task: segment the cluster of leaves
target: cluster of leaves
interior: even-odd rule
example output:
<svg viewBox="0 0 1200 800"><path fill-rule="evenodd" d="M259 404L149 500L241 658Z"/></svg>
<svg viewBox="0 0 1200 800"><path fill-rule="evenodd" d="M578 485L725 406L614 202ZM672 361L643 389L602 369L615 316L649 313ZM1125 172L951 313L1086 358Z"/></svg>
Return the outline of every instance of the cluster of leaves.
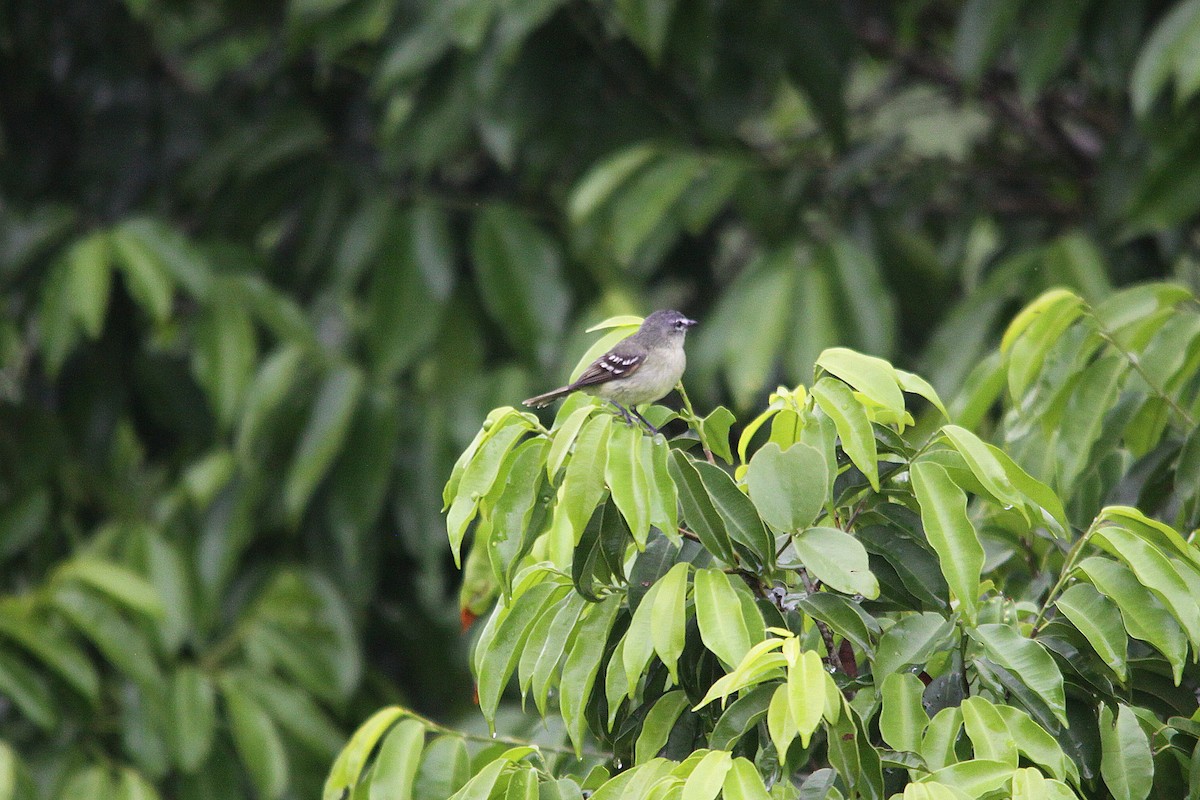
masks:
<svg viewBox="0 0 1200 800"><path fill-rule="evenodd" d="M77 781L89 798L150 789L185 798L308 795L319 785L336 723L401 695L446 720L470 704L452 596L456 579L440 536L439 489L488 409L559 381L588 321L658 306L686 307L705 322L690 342L692 388L710 407L726 399L742 415L778 380L805 381L819 353L836 343L917 365L944 397L956 396L1012 306L1057 283L1098 304L1115 283L1168 274L1196 282L1197 62L1189 53L1200 4L1056 0L1046 3L667 0L281 0L242 5L221 0L67 0L10 4L0 11L0 431L0 589L7 623L0 632L1 797L31 772L44 798ZM1068 515L1089 521L1110 489L1168 520L1195 508L1171 483L1175 438L1156 438L1162 404L1137 411L1144 440L1128 449L1105 422L1092 459L1036 434L1069 418L1073 440L1093 435L1084 394L1030 426L1006 426L1014 452L1075 459ZM619 519L653 551L670 512L669 485L730 493L714 470L650 450L630 454L599 542ZM467 602L482 612L498 590L513 599L511 558L529 543L514 539L496 560L468 553ZM603 550L579 568L593 596L626 565L607 565ZM695 424L719 458L733 417L720 410ZM1125 396L1136 369L1088 372L1090 384ZM623 447L624 432L594 430L590 413L576 420L600 453ZM982 420L995 372L972 376L973 420ZM455 510L494 527L497 511L484 501ZM659 478L654 496L630 495L640 473ZM736 540L718 555L747 557L753 545ZM561 529L552 557L572 561Z"/></svg>
<svg viewBox="0 0 1200 800"><path fill-rule="evenodd" d="M624 425L591 397L569 399L547 430L533 414L496 408L458 462L444 493L452 548L474 530L465 570L477 589L489 583L498 597L476 640L473 661L481 713L491 725L510 681L544 718L557 711L570 752L507 741L470 748L445 727L426 754L429 723L393 706L366 724L343 752L326 785L325 797L434 797L416 776L442 765L451 746L459 763L448 786L456 800L521 797L592 798L1041 798L1185 796L1200 784L1200 671L1200 548L1155 514L1193 531L1199 523L1200 302L1178 285L1148 284L1118 293L1097 307L1063 288L1043 294L1010 323L998 354L978 365L966 391L948 410L928 382L877 358L839 347L820 354L812 386L780 391L730 447L727 411L699 419L685 402L686 431L669 439ZM998 402L1006 409L990 443L959 423ZM655 423L671 425L676 414L655 407ZM905 396L925 409L916 421ZM1113 501L1133 496L1146 510Z"/></svg>

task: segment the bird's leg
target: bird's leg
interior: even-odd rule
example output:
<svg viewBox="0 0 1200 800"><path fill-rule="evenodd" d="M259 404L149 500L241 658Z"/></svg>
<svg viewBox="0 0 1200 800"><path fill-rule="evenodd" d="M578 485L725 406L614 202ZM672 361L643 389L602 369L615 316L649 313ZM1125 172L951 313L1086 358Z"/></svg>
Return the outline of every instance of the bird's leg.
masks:
<svg viewBox="0 0 1200 800"><path fill-rule="evenodd" d="M631 407L630 412L640 420L653 435L658 435L661 431L654 426L639 413L635 408Z"/></svg>
<svg viewBox="0 0 1200 800"><path fill-rule="evenodd" d="M609 402L618 410L626 423L631 426L635 424L628 410L623 406L615 401L610 400Z"/></svg>

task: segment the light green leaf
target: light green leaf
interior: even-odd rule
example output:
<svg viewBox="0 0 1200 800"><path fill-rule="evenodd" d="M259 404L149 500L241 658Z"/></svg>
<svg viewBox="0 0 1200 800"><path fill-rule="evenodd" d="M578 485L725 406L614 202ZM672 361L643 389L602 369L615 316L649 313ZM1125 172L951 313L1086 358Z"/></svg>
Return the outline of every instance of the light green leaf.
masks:
<svg viewBox="0 0 1200 800"><path fill-rule="evenodd" d="M619 188L636 172L659 153L657 147L647 144L638 144L617 152L595 164L573 188L567 206L568 215L573 226L579 227L600 207L611 199L614 191ZM640 324L640 318L631 318L618 324ZM588 333L601 327L594 326Z"/></svg>
<svg viewBox="0 0 1200 800"><path fill-rule="evenodd" d="M961 710L956 706L940 709L930 721L922 737L919 752L931 770L938 770L957 761L956 744L962 724Z"/></svg>
<svg viewBox="0 0 1200 800"><path fill-rule="evenodd" d="M1006 508L1015 507L1024 508L1024 498L1013 485L1004 466L992 453L979 437L967 430L955 425L946 425L941 430L963 457L969 469L996 501Z"/></svg>
<svg viewBox="0 0 1200 800"><path fill-rule="evenodd" d="M1122 528L1108 526L1096 531L1092 540L1110 553L1124 561L1133 571L1140 583L1150 589L1164 604L1187 634L1193 648L1200 647L1200 609L1196 597L1171 561L1157 548Z"/></svg>
<svg viewBox="0 0 1200 800"><path fill-rule="evenodd" d="M951 417L939 396L931 384L919 375L895 368L895 372L901 388L904 392L916 394L928 400L948 421Z"/></svg>
<svg viewBox="0 0 1200 800"><path fill-rule="evenodd" d="M143 577L120 565L87 556L66 561L56 572L56 581L75 581L96 590L115 602L133 611L154 617L161 617L165 610L154 586Z"/></svg>
<svg viewBox="0 0 1200 800"><path fill-rule="evenodd" d="M91 703L99 699L100 680L91 662L75 642L58 633L49 631L41 622L26 616L12 604L0 604L0 639L7 639L14 642L55 673Z"/></svg>
<svg viewBox="0 0 1200 800"><path fill-rule="evenodd" d="M578 542L587 523L605 491L605 471L607 460L607 453L613 418L610 414L600 414L589 419L577 437L573 454L568 462L559 493L559 504L574 534L574 542Z"/></svg>
<svg viewBox="0 0 1200 800"><path fill-rule="evenodd" d="M605 480L611 492L613 501L625 519L634 539L643 549L650 529L650 504L648 496L648 481L644 469L642 450L646 438L640 430L626 425L617 425L612 428L607 450L607 458L605 468Z"/></svg>
<svg viewBox="0 0 1200 800"><path fill-rule="evenodd" d="M908 664L925 662L931 654L951 645L955 624L934 612L925 612L904 617L885 631L876 648L873 670L876 681L882 681L886 676Z"/></svg>
<svg viewBox="0 0 1200 800"><path fill-rule="evenodd" d="M714 653L727 665L734 666L741 662L746 653L757 641L752 639L751 628L742 614L742 604L724 572L714 568L697 569L694 579L693 592L698 626L702 640L707 648ZM762 631L760 622L757 632L760 640Z"/></svg>
<svg viewBox="0 0 1200 800"><path fill-rule="evenodd" d="M965 492L953 482L948 472L941 466L930 461L918 460L911 466L911 477L927 539L939 557L939 566L954 597L958 600L966 618L971 621L975 619L980 578L985 554L974 526L967 514L967 500Z"/></svg>
<svg viewBox="0 0 1200 800"><path fill-rule="evenodd" d="M920 778L920 782L933 782L942 783L965 792L970 798L977 798L999 789L1010 781L1013 770L1012 766L1004 762L975 759L944 767Z"/></svg>
<svg viewBox="0 0 1200 800"><path fill-rule="evenodd" d="M553 430L550 449L548 453L546 467L548 476L554 480L571 450L582 427L599 407L590 403L576 409L559 425Z"/></svg>
<svg viewBox="0 0 1200 800"><path fill-rule="evenodd" d="M737 563L722 519L714 505L703 483L694 461L681 450L671 450L668 464L670 475L678 489L684 520L709 552L729 564Z"/></svg>
<svg viewBox="0 0 1200 800"><path fill-rule="evenodd" d="M426 729L422 722L410 718L401 721L388 733L381 746L374 767L368 796L368 800L411 800L413 787L423 752Z"/></svg>
<svg viewBox="0 0 1200 800"><path fill-rule="evenodd" d="M871 423L864 407L854 396L848 386L840 381L829 378L821 378L812 388L811 393L821 410L834 421L845 452L869 480L873 489L879 491L877 448Z"/></svg>
<svg viewBox="0 0 1200 800"><path fill-rule="evenodd" d="M791 711L788 686L784 683L779 685L775 690L769 703L767 715L767 727L770 738L781 758L785 757L791 744L797 736L797 727Z"/></svg>
<svg viewBox="0 0 1200 800"><path fill-rule="evenodd" d="M116 264L122 270L127 288L137 303L155 323L165 323L171 316L174 289L172 277L159 257L147 244L137 227L125 224L112 230L110 237Z"/></svg>
<svg viewBox="0 0 1200 800"><path fill-rule="evenodd" d="M820 657L814 650L800 650L798 639L793 638L785 642L783 650L788 661L787 682L788 705L802 746L808 747L811 736L821 722L825 705L825 683L827 675Z"/></svg>
<svg viewBox="0 0 1200 800"><path fill-rule="evenodd" d="M477 691L480 711L488 722L492 725L501 694L515 668L533 625L546 607L558 601L570 591L570 586L554 581L546 580L532 586L513 600L494 637L485 642L482 637L477 645L476 666Z"/></svg>
<svg viewBox="0 0 1200 800"><path fill-rule="evenodd" d="M1100 557L1090 557L1080 562L1079 569L1103 594L1115 602L1121 611L1122 622L1129 635L1152 645L1171 663L1175 684L1179 684L1188 648L1188 641L1184 631L1157 597L1141 583L1129 568L1116 561Z"/></svg>
<svg viewBox="0 0 1200 800"><path fill-rule="evenodd" d="M1009 765L1011 769L1016 769L1018 762L1018 751L1016 743L1003 718L992 703L983 697L973 696L964 699L960 707L962 714L964 728L973 745L975 758L980 759L998 761Z"/></svg>
<svg viewBox="0 0 1200 800"><path fill-rule="evenodd" d="M868 599L877 599L880 591L879 582L870 570L867 551L857 538L838 529L827 527L814 527L794 535L791 544L800 561L812 575L831 588L842 593L862 596Z"/></svg>
<svg viewBox="0 0 1200 800"><path fill-rule="evenodd" d="M888 675L883 681L880 688L882 704L879 720L880 732L884 741L894 750L920 752L921 738L929 722L929 718L922 704L924 685L919 678L909 672L895 672Z"/></svg>
<svg viewBox="0 0 1200 800"><path fill-rule="evenodd" d="M762 778L751 761L742 757L736 757L733 761L725 777L722 789L724 800L770 800Z"/></svg>
<svg viewBox="0 0 1200 800"><path fill-rule="evenodd" d="M775 548L774 541L763 525L754 505L748 497L740 491L727 473L717 466L700 461L693 461L692 465L700 477L703 486L722 521L730 539L748 549L758 564L769 568L774 562Z"/></svg>
<svg viewBox="0 0 1200 800"><path fill-rule="evenodd" d="M1154 774L1154 766L1149 742L1132 709L1124 704L1119 704L1115 722L1111 708L1106 705L1101 707L1099 717L1099 727L1102 755L1100 767L1105 784L1112 793L1115 800L1145 800L1151 791Z"/></svg>
<svg viewBox="0 0 1200 800"><path fill-rule="evenodd" d="M902 388L895 368L886 360L856 352L847 348L836 347L824 350L817 359L816 365L841 379L873 401L899 415L904 415L905 409Z"/></svg>
<svg viewBox="0 0 1200 800"><path fill-rule="evenodd" d="M435 738L425 749L417 774L413 790L413 800L442 800L452 795L465 785L470 775L470 763L466 747L462 738L458 736L447 735ZM327 795L322 800L334 800Z"/></svg>
<svg viewBox="0 0 1200 800"><path fill-rule="evenodd" d="M732 756L729 752L713 750L706 753L695 766L684 785L680 800L715 800L732 766Z"/></svg>
<svg viewBox="0 0 1200 800"><path fill-rule="evenodd" d="M832 479L823 454L814 447L806 444L794 444L785 451L773 443L768 443L758 450L750 461L745 477L750 497L762 518L773 528L782 532L794 532L802 530L814 522L826 502L831 501Z"/></svg>
<svg viewBox="0 0 1200 800"><path fill-rule="evenodd" d="M671 568L658 583L659 587L651 615L651 635L655 651L669 671L672 681L679 683L677 663L684 649L686 628L685 603L687 590L689 566L687 562L680 562Z"/></svg>
<svg viewBox="0 0 1200 800"><path fill-rule="evenodd" d="M380 739L392 726L397 720L405 716L406 711L398 706L389 706L377 712L359 727L333 763L325 783L321 800L342 800L357 785L359 777L366 762Z"/></svg>
<svg viewBox="0 0 1200 800"><path fill-rule="evenodd" d="M112 256L108 237L102 232L97 231L79 240L68 249L64 257L64 267L67 272L66 293L74 304L72 311L74 317L85 334L91 339L96 339L102 331L109 301L112 271L111 260Z"/></svg>

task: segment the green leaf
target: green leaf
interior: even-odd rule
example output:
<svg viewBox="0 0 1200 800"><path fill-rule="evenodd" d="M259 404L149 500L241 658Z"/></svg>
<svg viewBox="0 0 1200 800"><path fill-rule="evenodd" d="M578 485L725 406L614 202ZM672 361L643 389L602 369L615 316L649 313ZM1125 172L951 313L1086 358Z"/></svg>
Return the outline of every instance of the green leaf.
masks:
<svg viewBox="0 0 1200 800"><path fill-rule="evenodd" d="M605 480L612 494L612 499L624 517L632 534L640 549L644 548L650 529L650 504L648 496L648 481L645 473L642 452L646 438L640 430L626 425L618 425L612 428L607 450L607 458L605 468Z"/></svg>
<svg viewBox="0 0 1200 800"><path fill-rule="evenodd" d="M1013 485L1003 464L993 454L979 437L967 430L956 425L945 425L941 430L963 457L971 471L993 498L1006 508L1015 507L1024 507L1024 498Z"/></svg>
<svg viewBox="0 0 1200 800"><path fill-rule="evenodd" d="M618 0L616 8L622 26L632 40L646 53L652 64L658 65L662 58L667 38L667 34L676 4L676 0L666 0L662 3L651 0Z"/></svg>
<svg viewBox="0 0 1200 800"><path fill-rule="evenodd" d="M736 757L733 761L725 777L722 788L723 796L726 800L770 800L762 779L753 763L744 757Z"/></svg>
<svg viewBox="0 0 1200 800"><path fill-rule="evenodd" d="M605 491L605 474L608 446L612 428L613 417L607 413L590 418L577 437L573 454L568 462L559 493L559 499L556 514L560 511L564 514L574 535L574 541L578 542L587 523Z"/></svg>
<svg viewBox="0 0 1200 800"><path fill-rule="evenodd" d="M670 475L678 490L684 519L691 529L696 533L704 547L712 554L728 564L736 563L731 543L722 520L709 495L696 468L696 462L680 450L671 450L668 464Z"/></svg>
<svg viewBox="0 0 1200 800"><path fill-rule="evenodd" d="M960 707L962 714L964 728L973 745L975 758L996 761L1009 764L1010 768L1015 769L1018 763L1018 750L1015 740L1003 718L992 703L983 697L973 696L964 699Z"/></svg>
<svg viewBox="0 0 1200 800"><path fill-rule="evenodd" d="M763 638L761 618L749 622L743 615L742 604L724 572L714 568L697 569L694 579L693 592L697 622L702 640L707 648L714 653L727 665L736 667L751 647Z"/></svg>
<svg viewBox="0 0 1200 800"><path fill-rule="evenodd" d="M1200 32L1200 0L1187 0L1176 5L1163 16L1142 47L1130 78L1130 97L1135 114L1140 117L1146 115L1159 93L1173 76L1179 77L1183 67L1190 60L1194 61L1194 51L1192 46ZM1180 100L1185 100L1186 96L1181 88L1176 87Z"/></svg>
<svg viewBox="0 0 1200 800"><path fill-rule="evenodd" d="M216 727L215 696L213 684L207 675L193 665L182 665L176 670L171 684L170 715L172 722L170 742L175 764L185 773L193 773L206 761L211 750Z"/></svg>
<svg viewBox="0 0 1200 800"><path fill-rule="evenodd" d="M667 225L678 225L672 215L672 211L704 170L704 163L700 157L691 152L666 153L634 177L614 196L609 232L612 238L612 250L617 262L625 266L631 266L656 232ZM637 5L662 9L673 7L675 0L652 3L645 0L619 0L618 5Z"/></svg>
<svg viewBox="0 0 1200 800"><path fill-rule="evenodd" d="M628 181L630 177L644 166L660 152L654 145L636 144L613 154L596 163L579 181L572 190L567 206L568 215L573 226L577 227L581 225L612 197L613 193ZM641 319L634 319L631 324L639 324ZM598 328L593 327L588 333Z"/></svg>
<svg viewBox="0 0 1200 800"><path fill-rule="evenodd" d="M773 528L782 532L795 532L805 529L815 521L825 503L830 501L832 479L823 454L814 447L804 444L795 444L783 451L777 444L769 443L758 450L750 461L745 477L750 497L762 518Z"/></svg>
<svg viewBox="0 0 1200 800"><path fill-rule="evenodd" d="M1188 648L1188 640L1182 628L1154 594L1139 582L1132 570L1118 562L1103 557L1090 557L1081 561L1078 568L1103 594L1115 602L1120 610L1122 622L1129 635L1150 644L1162 654L1172 666L1175 683L1179 683Z"/></svg>
<svg viewBox="0 0 1200 800"><path fill-rule="evenodd" d="M590 403L574 410L561 424L556 426L552 433L551 444L548 454L546 464L547 474L550 479L554 480L570 452L582 427L599 407Z"/></svg>
<svg viewBox="0 0 1200 800"><path fill-rule="evenodd" d="M110 238L116 263L123 273L126 286L136 302L150 317L155 323L164 323L171 317L174 288L174 283L162 260L148 245L137 226L124 224L111 231Z"/></svg>
<svg viewBox="0 0 1200 800"><path fill-rule="evenodd" d="M814 650L800 650L798 639L793 638L784 643L783 652L788 661L786 688L789 708L802 746L808 747L812 735L820 724L825 707L826 683L828 676L820 657Z"/></svg>
<svg viewBox="0 0 1200 800"><path fill-rule="evenodd" d="M869 480L873 489L879 491L877 448L872 427L865 408L854 396L850 389L841 381L822 377L812 388L811 393L822 411L834 421L845 452Z"/></svg>
<svg viewBox="0 0 1200 800"><path fill-rule="evenodd" d="M32 669L21 660L0 650L0 695L9 699L19 712L41 729L48 732L54 729L58 718L57 706L51 686L46 676Z"/></svg>
<svg viewBox="0 0 1200 800"><path fill-rule="evenodd" d="M252 460L266 435L270 424L291 397L301 374L306 353L300 346L286 345L265 358L245 394L242 413L236 435L236 451L243 462Z"/></svg>
<svg viewBox="0 0 1200 800"><path fill-rule="evenodd" d="M72 315L88 338L95 340L101 334L109 301L112 272L109 238L101 232L95 232L79 240L68 249L64 257L64 268L66 272L66 293L74 303Z"/></svg>
<svg viewBox="0 0 1200 800"><path fill-rule="evenodd" d="M600 603L592 606L579 626L577 635L563 666L560 684L560 707L565 727L578 755L582 750L586 720L585 707L590 697L612 626L620 609L622 596L614 593Z"/></svg>
<svg viewBox="0 0 1200 800"><path fill-rule="evenodd" d="M1031 761L1044 767L1059 780L1069 780L1078 786L1079 780L1078 769L1073 761L1067 757L1054 737L1038 724L1025 711L1006 705L995 705L995 710L1003 719L1021 754Z"/></svg>
<svg viewBox="0 0 1200 800"><path fill-rule="evenodd" d="M11 605L0 605L0 638L12 640L55 673L90 702L99 700L100 684L99 678L91 662L76 644L59 633L47 630L45 625L26 616Z"/></svg>
<svg viewBox="0 0 1200 800"><path fill-rule="evenodd" d="M569 586L552 581L544 581L534 585L513 600L494 638L485 644L482 638L477 646L476 673L480 711L490 725L494 720L495 712L502 692L516 666L531 629L538 617L547 606L556 602L570 590Z"/></svg>
<svg viewBox="0 0 1200 800"><path fill-rule="evenodd" d="M56 570L56 579L60 581L74 581L96 590L115 602L133 611L157 618L164 614L164 607L154 586L143 577L122 566L90 557L80 557L66 562Z"/></svg>
<svg viewBox="0 0 1200 800"><path fill-rule="evenodd" d="M413 789L413 800L442 800L452 795L465 785L470 774L470 765L467 750L462 737L447 735L435 738L425 749L417 774ZM323 800L332 800L327 793Z"/></svg>
<svg viewBox="0 0 1200 800"><path fill-rule="evenodd" d="M1058 720L1066 726L1065 699L1062 674L1053 658L1041 644L1025 637L1008 625L990 623L967 629L967 633L982 645L989 659L1013 673L1017 678L1044 702Z"/></svg>
<svg viewBox="0 0 1200 800"><path fill-rule="evenodd" d="M925 686L918 677L909 672L894 672L885 677L880 688L882 704L879 720L880 732L884 741L895 750L916 752L920 751L921 737L930 719L921 703Z"/></svg>
<svg viewBox="0 0 1200 800"><path fill-rule="evenodd" d="M724 751L708 751L700 760L687 778L679 800L715 800L732 765L732 755Z"/></svg>
<svg viewBox="0 0 1200 800"><path fill-rule="evenodd" d="M359 727L333 763L325 783L321 800L341 800L357 785L359 777L368 759L381 737L390 729L395 722L406 714L405 710L397 706L390 706L377 712ZM461 740L456 737L442 737L458 743L461 748ZM437 746L439 755L445 748L445 744ZM465 762L465 748L462 755Z"/></svg>
<svg viewBox="0 0 1200 800"><path fill-rule="evenodd" d="M140 773L129 767L123 767L119 770L115 788L115 800L159 800L160 795L153 785Z"/></svg>
<svg viewBox="0 0 1200 800"><path fill-rule="evenodd" d="M1066 289L1056 289L1046 292L1023 309L1011 322L1002 339L1001 350L1007 354L1009 394L1014 402L1019 402L1027 389L1042 370L1046 355L1063 334L1084 312L1084 301L1079 297Z"/></svg>
<svg viewBox="0 0 1200 800"><path fill-rule="evenodd" d="M687 696L682 690L675 690L666 693L657 699L646 715L635 745L635 763L644 763L657 756L659 752L666 744L670 733L680 715L690 705Z"/></svg>
<svg viewBox="0 0 1200 800"><path fill-rule="evenodd" d="M686 627L685 604L688 582L689 565L684 561L672 567L659 582L650 620L650 629L655 651L669 671L671 678L675 683L679 682L677 663L684 650Z"/></svg>
<svg viewBox="0 0 1200 800"><path fill-rule="evenodd" d="M1143 800L1148 797L1153 784L1154 766L1149 742L1132 708L1119 703L1115 723L1113 711L1106 705L1101 707L1099 717L1099 729L1102 755L1100 769L1104 782L1116 800Z"/></svg>
<svg viewBox="0 0 1200 800"><path fill-rule="evenodd" d="M911 467L911 477L927 539L939 557L939 565L954 598L958 600L968 620L975 620L980 577L985 555L974 526L967 514L967 500L965 492L953 482L948 472L938 464L918 459Z"/></svg>
<svg viewBox="0 0 1200 800"><path fill-rule="evenodd" d="M791 744L797 736L797 727L790 708L788 688L786 684L768 684L775 688L768 707L767 716L767 728L770 738L781 758L785 758Z"/></svg>
<svg viewBox="0 0 1200 800"><path fill-rule="evenodd" d="M945 418L949 420L951 416L933 386L921 376L898 369L894 369L901 388L904 392L916 394L928 400L941 414Z"/></svg>
<svg viewBox="0 0 1200 800"><path fill-rule="evenodd" d="M731 427L736 423L736 419L732 412L723 406L719 406L701 421L701 428L704 434L704 438L715 455L723 459L728 463L733 463L733 459L729 436Z"/></svg>
<svg viewBox="0 0 1200 800"><path fill-rule="evenodd" d="M908 664L923 663L934 653L949 646L953 642L954 624L937 613L927 612L905 617L884 632L876 648L873 671L876 681L881 681L888 675Z"/></svg>
<svg viewBox="0 0 1200 800"><path fill-rule="evenodd" d="M867 397L883 407L901 415L905 413L905 404L898 374L895 369L888 361L854 351L847 348L836 347L824 350L816 360L816 365L844 381Z"/></svg>
<svg viewBox="0 0 1200 800"><path fill-rule="evenodd" d="M311 694L303 687L275 675L248 671L239 671L236 676L239 685L245 689L268 714L282 731L311 753L327 761L331 761L337 756L345 742L345 736L333 723Z"/></svg>
<svg viewBox="0 0 1200 800"><path fill-rule="evenodd" d="M411 800L415 781L423 752L426 729L422 722L412 718L403 720L393 727L384 740L374 766L368 796L369 800Z"/></svg>
<svg viewBox="0 0 1200 800"><path fill-rule="evenodd" d="M1057 608L1084 636L1099 656L1113 671L1124 684L1127 678L1126 650L1127 646L1126 633L1118 605L1087 584L1076 584L1063 592L1055 602Z"/></svg>
<svg viewBox="0 0 1200 800"><path fill-rule="evenodd" d="M977 798L999 789L1009 782L1014 771L1012 766L1004 762L976 759L947 766L919 778L921 783L938 782L962 791L969 797Z"/></svg>
<svg viewBox="0 0 1200 800"><path fill-rule="evenodd" d="M279 800L287 789L289 778L289 767L286 752L275 725L267 714L251 699L230 682L223 682L222 689L234 743L241 761L249 775L259 797L265 800ZM329 793L327 788L325 796L328 800L333 800Z"/></svg>
<svg viewBox="0 0 1200 800"><path fill-rule="evenodd" d="M561 600L558 606L547 608L548 620L544 633L537 627L533 629L520 658L518 668L519 681L523 692L531 688L539 713L545 714L546 700L554 671L567 648L574 638L579 617L588 603L582 595L574 591Z"/></svg>
<svg viewBox="0 0 1200 800"><path fill-rule="evenodd" d="M988 0L968 0L960 13L954 39L954 65L969 87L977 86L1015 24L1022 5L1018 3L993 3Z"/></svg>
<svg viewBox="0 0 1200 800"><path fill-rule="evenodd" d="M774 562L775 548L774 541L763 525L755 506L747 496L741 492L727 473L717 466L700 461L693 461L692 466L698 474L708 496L721 519L730 539L746 548L753 556L757 564L769 568Z"/></svg>
<svg viewBox="0 0 1200 800"><path fill-rule="evenodd" d="M283 501L286 514L293 525L297 524L303 514L314 491L340 452L365 384L365 379L358 368L348 364L339 364L330 369L321 384L285 478L283 488Z"/></svg>
<svg viewBox="0 0 1200 800"><path fill-rule="evenodd" d="M465 464L449 501L446 522L451 551L455 558L456 566L460 566L461 544L469 524L476 514L480 499L490 492L511 449L528 432L524 426L517 424L508 424L486 438Z"/></svg>
<svg viewBox="0 0 1200 800"><path fill-rule="evenodd" d="M161 679L157 661L146 634L120 615L111 605L89 590L70 585L57 587L53 596L54 605L112 664L144 687L157 687Z"/></svg>
<svg viewBox="0 0 1200 800"><path fill-rule="evenodd" d="M515 348L543 364L551 357L566 320L570 296L563 278L562 258L557 244L520 211L510 205L490 204L477 217L472 233L471 256L482 291L480 295L490 313Z"/></svg>
<svg viewBox="0 0 1200 800"><path fill-rule="evenodd" d="M253 377L258 355L256 333L249 313L235 298L221 297L201 314L196 324L192 366L197 379L207 393L210 405L221 427L226 430L231 428L240 412Z"/></svg>
<svg viewBox="0 0 1200 800"><path fill-rule="evenodd" d="M1200 646L1200 607L1195 596L1173 563L1160 550L1125 529L1113 526L1100 528L1093 536L1093 541L1128 565L1133 571L1140 583L1148 588L1160 599L1187 634L1193 648Z"/></svg>
<svg viewBox="0 0 1200 800"><path fill-rule="evenodd" d="M857 538L836 528L824 527L814 527L793 536L791 545L800 561L813 576L834 590L853 595L861 595L869 599L878 599L880 589L878 581L870 570L867 552Z"/></svg>
<svg viewBox="0 0 1200 800"><path fill-rule="evenodd" d="M709 737L709 746L714 749L730 750L763 720L767 714L769 703L778 686L774 684L762 684L742 693L728 706L715 725Z"/></svg>

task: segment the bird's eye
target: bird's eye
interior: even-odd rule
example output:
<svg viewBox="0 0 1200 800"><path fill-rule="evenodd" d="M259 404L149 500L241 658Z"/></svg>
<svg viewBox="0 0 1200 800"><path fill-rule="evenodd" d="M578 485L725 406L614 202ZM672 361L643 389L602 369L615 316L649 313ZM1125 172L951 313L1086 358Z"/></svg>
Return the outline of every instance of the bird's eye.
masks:
<svg viewBox="0 0 1200 800"><path fill-rule="evenodd" d="M682 320L674 322L674 328L677 330L684 330L685 326Z"/></svg>

